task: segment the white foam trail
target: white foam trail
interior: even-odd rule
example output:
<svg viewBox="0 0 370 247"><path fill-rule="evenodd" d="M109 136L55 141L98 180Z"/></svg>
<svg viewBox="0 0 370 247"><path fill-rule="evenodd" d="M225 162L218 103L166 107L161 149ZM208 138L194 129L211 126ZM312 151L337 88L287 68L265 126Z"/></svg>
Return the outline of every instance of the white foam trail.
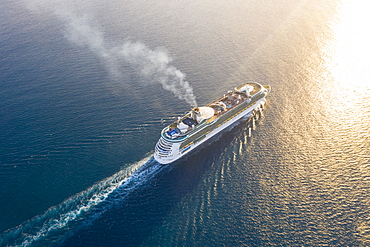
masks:
<svg viewBox="0 0 370 247"><path fill-rule="evenodd" d="M100 30L91 18L81 10L76 10L72 11L73 7L80 9L75 6L78 2L71 3L71 5L54 0L42 2L42 0L36 2L32 0L27 1L31 9L51 13L64 23L66 36L70 41L78 45L86 47L100 59L112 77L118 80L122 79L121 66L129 65L137 71L142 77L142 81L162 84L163 88L173 93L179 98L184 100L192 106L196 107L197 103L191 85L185 79L185 74L171 64L172 60L165 48L157 48L153 50L149 48L141 42L135 42L127 41L120 45L109 45L104 36L104 32ZM82 11L83 14L77 13Z"/></svg>
<svg viewBox="0 0 370 247"><path fill-rule="evenodd" d="M62 241L67 236L76 231L81 227L92 222L116 203L121 201L134 190L155 176L164 167L154 161L152 155L136 163L131 165L110 177L94 185L88 189L68 199L59 205L51 208L42 215L33 218L14 228L9 230L0 236L0 246L29 246L33 244L41 244L43 240L50 242L52 238L54 243ZM113 195L115 191L118 195Z"/></svg>

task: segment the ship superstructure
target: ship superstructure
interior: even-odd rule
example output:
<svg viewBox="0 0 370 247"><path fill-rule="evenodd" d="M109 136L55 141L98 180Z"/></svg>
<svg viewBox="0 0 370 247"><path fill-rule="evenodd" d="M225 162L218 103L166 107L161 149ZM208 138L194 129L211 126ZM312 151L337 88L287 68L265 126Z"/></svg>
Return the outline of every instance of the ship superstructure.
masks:
<svg viewBox="0 0 370 247"><path fill-rule="evenodd" d="M255 82L248 82L228 92L218 99L203 107L196 107L182 117L179 117L178 120L167 126L162 130L160 138L156 145L154 157L160 164L167 164L173 162L178 159L187 154L203 143L240 119L251 115L255 111L260 110L266 102L265 98L271 90L270 86L264 86Z"/></svg>

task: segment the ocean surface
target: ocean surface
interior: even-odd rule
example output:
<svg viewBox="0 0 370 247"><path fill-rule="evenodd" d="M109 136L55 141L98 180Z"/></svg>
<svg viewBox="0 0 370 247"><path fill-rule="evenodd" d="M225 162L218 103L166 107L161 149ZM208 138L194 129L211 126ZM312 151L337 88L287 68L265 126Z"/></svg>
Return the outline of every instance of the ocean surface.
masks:
<svg viewBox="0 0 370 247"><path fill-rule="evenodd" d="M56 0L1 0L0 8L0 246L370 246L370 69L369 2L358 0L349 1L331 0L192 1L176 0L139 1ZM170 165L160 165L153 158L154 147L160 135L161 129L195 105L204 105L246 81L256 81L273 87L260 120L240 122L193 154Z"/></svg>

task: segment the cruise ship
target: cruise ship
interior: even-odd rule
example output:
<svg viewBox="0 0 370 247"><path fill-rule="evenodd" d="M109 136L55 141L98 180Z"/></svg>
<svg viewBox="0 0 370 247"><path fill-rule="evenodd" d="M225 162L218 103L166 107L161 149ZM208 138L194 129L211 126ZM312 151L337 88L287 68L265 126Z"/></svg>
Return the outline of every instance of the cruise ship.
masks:
<svg viewBox="0 0 370 247"><path fill-rule="evenodd" d="M154 157L160 164L168 164L175 161L194 150L200 145L219 133L226 128L244 117L249 117L262 109L266 101L265 97L271 92L271 86L264 86L255 82L248 82L229 91L218 99L203 107L196 107L182 117L179 117L178 120L167 126L162 130L160 138L156 145Z"/></svg>

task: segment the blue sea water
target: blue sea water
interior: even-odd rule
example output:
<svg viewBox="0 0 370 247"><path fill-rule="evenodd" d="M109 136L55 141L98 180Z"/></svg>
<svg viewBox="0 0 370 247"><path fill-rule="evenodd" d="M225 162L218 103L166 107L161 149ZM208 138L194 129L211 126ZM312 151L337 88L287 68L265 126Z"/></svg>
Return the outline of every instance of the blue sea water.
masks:
<svg viewBox="0 0 370 247"><path fill-rule="evenodd" d="M5 0L0 3L0 142L0 246L370 246L370 141L369 137L370 117L370 83L366 4L362 1L233 1L154 1L61 1ZM161 129L189 109L194 95L198 105L206 104L244 81L256 81L273 86L265 110L259 120L240 123L192 155L170 165L161 166L151 157Z"/></svg>

